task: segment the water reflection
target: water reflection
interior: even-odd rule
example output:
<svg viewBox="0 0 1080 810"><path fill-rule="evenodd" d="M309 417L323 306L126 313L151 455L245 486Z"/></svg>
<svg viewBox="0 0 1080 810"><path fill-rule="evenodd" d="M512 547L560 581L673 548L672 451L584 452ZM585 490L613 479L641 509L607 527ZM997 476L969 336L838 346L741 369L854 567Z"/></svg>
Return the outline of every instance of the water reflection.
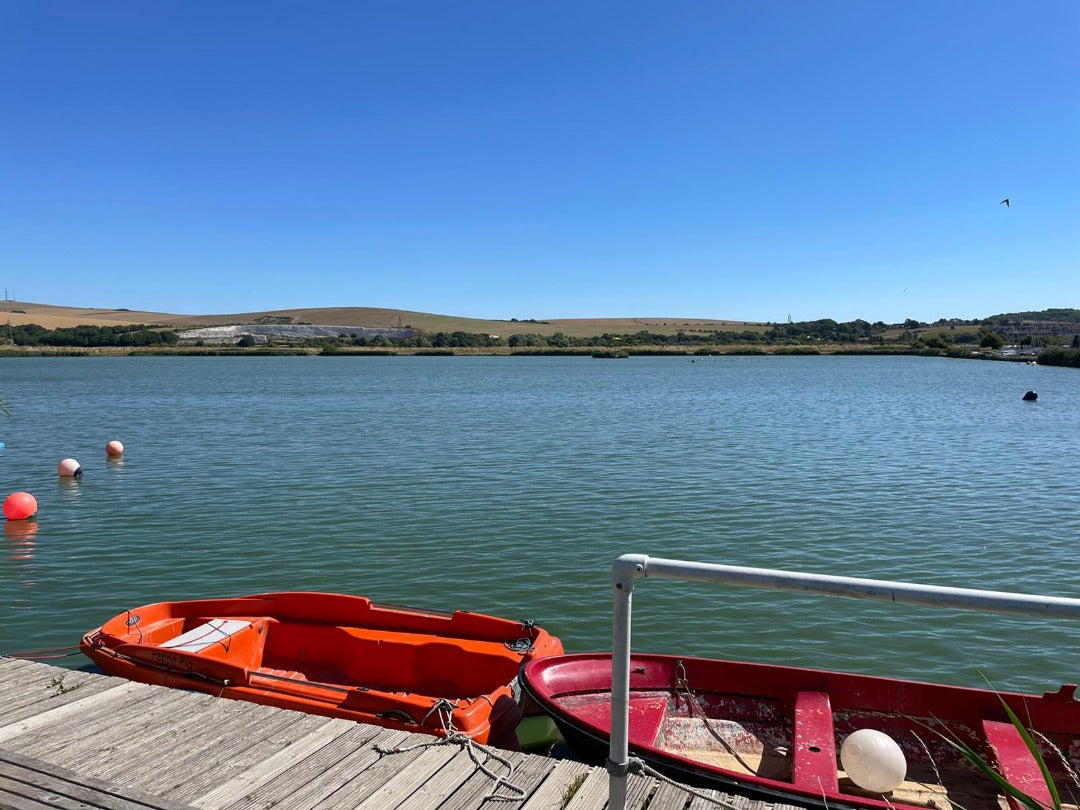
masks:
<svg viewBox="0 0 1080 810"><path fill-rule="evenodd" d="M107 475L114 477L122 480L124 472L124 458L122 454L118 456L106 456L106 463Z"/></svg>
<svg viewBox="0 0 1080 810"><path fill-rule="evenodd" d="M5 543L8 559L12 562L15 571L19 572L23 585L32 585L33 581L29 576L34 558L35 546L35 538L38 528L37 520L6 520L4 524Z"/></svg>
<svg viewBox="0 0 1080 810"><path fill-rule="evenodd" d="M58 480L58 491L62 502L74 503L78 501L81 494L81 478L69 477L60 477Z"/></svg>

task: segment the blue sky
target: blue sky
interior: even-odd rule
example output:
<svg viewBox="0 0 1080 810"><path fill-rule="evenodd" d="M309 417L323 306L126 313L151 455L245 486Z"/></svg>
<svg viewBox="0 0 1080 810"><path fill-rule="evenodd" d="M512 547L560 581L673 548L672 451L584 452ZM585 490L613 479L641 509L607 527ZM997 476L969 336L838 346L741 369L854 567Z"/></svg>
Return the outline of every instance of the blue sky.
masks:
<svg viewBox="0 0 1080 810"><path fill-rule="evenodd" d="M375 306L487 318L666 316L756 320L973 318L1009 311L1080 305L1080 2L832 0L549 2L372 0L341 2L7 1L0 8L0 277L10 298L43 303L203 314L312 306Z"/></svg>

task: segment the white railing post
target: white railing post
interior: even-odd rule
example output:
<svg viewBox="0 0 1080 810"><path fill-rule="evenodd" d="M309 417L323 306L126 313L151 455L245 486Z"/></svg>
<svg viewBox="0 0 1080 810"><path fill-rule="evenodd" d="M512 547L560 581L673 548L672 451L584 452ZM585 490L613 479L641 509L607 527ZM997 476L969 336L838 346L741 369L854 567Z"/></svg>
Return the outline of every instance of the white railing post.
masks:
<svg viewBox="0 0 1080 810"><path fill-rule="evenodd" d="M613 611L611 718L609 753L607 764L609 775L609 810L625 810L627 770L629 762L628 749L629 701L629 665L631 641L631 609L635 577L644 575L648 558L642 555L624 555L613 565L612 580L614 594Z"/></svg>
<svg viewBox="0 0 1080 810"><path fill-rule="evenodd" d="M610 745L608 762L610 810L624 810L628 767L629 695L632 596L636 577L659 578L847 597L898 603L994 612L1048 618L1080 619L1080 599L1044 596L805 573L667 559L627 553L613 563L612 576L614 589Z"/></svg>

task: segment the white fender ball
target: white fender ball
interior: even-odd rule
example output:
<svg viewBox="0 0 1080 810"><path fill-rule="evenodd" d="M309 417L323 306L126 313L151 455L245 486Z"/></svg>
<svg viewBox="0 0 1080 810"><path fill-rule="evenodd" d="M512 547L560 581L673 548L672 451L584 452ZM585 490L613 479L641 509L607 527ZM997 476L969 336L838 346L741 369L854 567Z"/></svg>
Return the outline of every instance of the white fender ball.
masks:
<svg viewBox="0 0 1080 810"><path fill-rule="evenodd" d="M59 477L81 477L82 473L81 467L78 461L72 458L65 458L59 462L57 469Z"/></svg>
<svg viewBox="0 0 1080 810"><path fill-rule="evenodd" d="M124 449L123 444L117 440L112 440L107 443L105 447L106 455L110 457L117 457L123 455Z"/></svg>
<svg viewBox="0 0 1080 810"><path fill-rule="evenodd" d="M840 758L843 769L856 785L868 791L876 793L889 793L905 780L907 768L905 756L896 741L882 732L872 729L859 729L848 736L841 745Z"/></svg>

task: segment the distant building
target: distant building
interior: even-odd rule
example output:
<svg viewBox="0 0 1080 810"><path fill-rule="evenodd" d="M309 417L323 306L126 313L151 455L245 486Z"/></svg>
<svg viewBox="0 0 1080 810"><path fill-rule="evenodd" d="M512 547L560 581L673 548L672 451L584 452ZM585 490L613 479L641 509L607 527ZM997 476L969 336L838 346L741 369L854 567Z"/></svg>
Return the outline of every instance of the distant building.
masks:
<svg viewBox="0 0 1080 810"><path fill-rule="evenodd" d="M265 343L272 339L291 340L303 340L315 338L362 338L373 339L381 336L390 339L404 339L415 337L418 333L416 329L402 328L377 328L337 326L276 324L246 324L210 327L181 331L177 333L181 343L191 343L195 342L228 344L235 343L246 334L252 336L256 343Z"/></svg>
<svg viewBox="0 0 1080 810"><path fill-rule="evenodd" d="M995 332L1000 335L1009 343L1018 346L1018 354L1024 355L1036 353L1037 347L1066 343L1076 339L1080 332L1080 323L1072 321L1012 320L1000 319L993 322L992 327Z"/></svg>

